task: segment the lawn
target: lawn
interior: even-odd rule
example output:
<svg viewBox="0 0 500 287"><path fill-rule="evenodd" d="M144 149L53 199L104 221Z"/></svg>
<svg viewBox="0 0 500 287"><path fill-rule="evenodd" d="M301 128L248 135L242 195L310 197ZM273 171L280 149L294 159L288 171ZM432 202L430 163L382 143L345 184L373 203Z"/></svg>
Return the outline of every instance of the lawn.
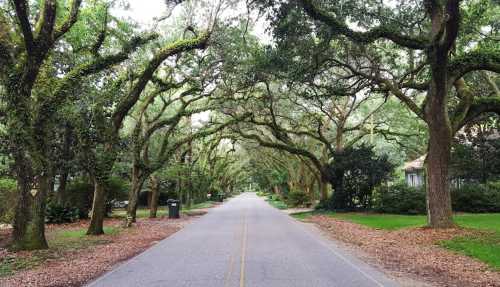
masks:
<svg viewBox="0 0 500 287"><path fill-rule="evenodd" d="M500 213L480 214L466 214L455 214L454 220L458 226L482 231L466 237L455 237L454 239L441 242L439 244L444 247L449 249L478 259L488 264L496 269L500 269ZM325 214L332 217L353 222L373 228L391 230L414 227L425 226L426 222L426 216L420 215L406 215L384 214L360 213L310 212L291 215L296 218L302 220L315 214Z"/></svg>
<svg viewBox="0 0 500 287"><path fill-rule="evenodd" d="M491 232L487 233L479 234L465 237L456 237L451 240L441 241L440 245L451 250L476 258L488 264L499 271L500 271L500 233L496 232Z"/></svg>
<svg viewBox="0 0 500 287"><path fill-rule="evenodd" d="M386 214L364 213L345 213L323 212L306 212L294 214L292 216L301 220L305 219L309 216L316 214L326 214L332 217L353 222L356 223L374 228L392 230L411 227L425 226L426 222L426 216L422 215L404 215ZM469 214L457 214L453 217L455 221L460 227L500 232L500 213L476 214Z"/></svg>
<svg viewBox="0 0 500 287"><path fill-rule="evenodd" d="M189 208L185 207L185 205L181 206L183 212L184 211L189 211L199 209L209 208L213 206L215 203L211 201L208 201L200 203L194 204ZM137 219L138 218L145 218L149 217L149 209L145 208L138 208L136 212ZM115 209L117 210L113 210L112 217L119 218L125 218L126 216L126 209ZM166 206L159 206L157 212L157 216L159 217L168 215L168 207Z"/></svg>
<svg viewBox="0 0 500 287"><path fill-rule="evenodd" d="M48 260L56 260L65 252L87 248L95 245L108 243L110 241L98 236L87 236L86 234L87 228L81 228L79 229L58 230L56 231L47 233L47 239L50 249L33 251L29 255L15 256L7 256L4 258L0 258L0 278L11 275L17 271L34 268L42 264ZM107 226L103 228L107 235L113 235L118 234L121 230L121 228L114 226Z"/></svg>
<svg viewBox="0 0 500 287"><path fill-rule="evenodd" d="M287 209L288 207L286 203L278 199L272 199L270 198L265 200L272 206L278 209Z"/></svg>

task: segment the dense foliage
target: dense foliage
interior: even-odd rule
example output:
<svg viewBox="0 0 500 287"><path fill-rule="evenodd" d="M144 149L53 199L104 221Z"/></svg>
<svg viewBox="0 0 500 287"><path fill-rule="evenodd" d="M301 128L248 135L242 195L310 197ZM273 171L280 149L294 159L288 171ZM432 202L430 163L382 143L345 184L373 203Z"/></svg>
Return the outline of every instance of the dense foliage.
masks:
<svg viewBox="0 0 500 287"><path fill-rule="evenodd" d="M330 170L332 174L332 183L334 189L331 203L325 205L329 208L345 210L371 209L373 200L373 196L375 188L388 181L393 171L394 166L385 155L376 155L372 146L360 145L362 146L345 149L344 151L335 153L330 164Z"/></svg>
<svg viewBox="0 0 500 287"><path fill-rule="evenodd" d="M225 1L215 8L211 0L170 1L165 16L143 25L118 13L128 8L126 1L46 0L0 1L0 175L0 220L13 224L14 249L46 249L45 222L73 221L76 210L80 219L90 218L87 234L100 235L112 201L128 201L126 227L134 224L139 205L148 205L151 218L166 198L179 198L185 207L206 200L209 194L225 196L246 190L266 192L292 206L321 206L339 210L365 209L409 213L423 213L422 201L423 193L392 184L402 178L402 162L426 154L427 183L425 191L429 224L434 227L452 226L452 209L478 211L495 210L495 185L490 182L499 179L498 115L500 111L499 84L500 61L498 45L500 7L493 0L441 1L350 1L290 0ZM460 191L451 197L448 177L453 177Z"/></svg>

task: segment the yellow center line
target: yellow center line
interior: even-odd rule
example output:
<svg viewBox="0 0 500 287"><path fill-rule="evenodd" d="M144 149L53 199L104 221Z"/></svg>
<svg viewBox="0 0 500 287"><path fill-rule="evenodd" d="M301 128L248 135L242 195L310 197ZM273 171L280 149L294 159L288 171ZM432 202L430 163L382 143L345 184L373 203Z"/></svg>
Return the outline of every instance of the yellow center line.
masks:
<svg viewBox="0 0 500 287"><path fill-rule="evenodd" d="M247 234L247 217L246 212L244 216L243 229L242 242L241 249L241 253L240 272L240 287L244 287L245 283L245 260L246 254Z"/></svg>
<svg viewBox="0 0 500 287"><path fill-rule="evenodd" d="M236 250L233 250L233 252L231 252L229 265L229 269L225 276L224 285L224 287L228 287L229 285L228 286L232 273L233 273L235 258L234 254Z"/></svg>

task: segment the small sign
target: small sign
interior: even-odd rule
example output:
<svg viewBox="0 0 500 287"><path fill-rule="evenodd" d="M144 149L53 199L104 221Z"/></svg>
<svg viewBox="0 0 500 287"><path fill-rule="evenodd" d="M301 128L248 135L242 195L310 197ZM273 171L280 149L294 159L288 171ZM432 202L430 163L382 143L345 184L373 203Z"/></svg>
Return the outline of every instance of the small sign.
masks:
<svg viewBox="0 0 500 287"><path fill-rule="evenodd" d="M177 206L177 204L176 203L172 203L171 206Z"/></svg>
<svg viewBox="0 0 500 287"><path fill-rule="evenodd" d="M30 192L33 197L35 197L38 192L38 189L31 189L31 191Z"/></svg>

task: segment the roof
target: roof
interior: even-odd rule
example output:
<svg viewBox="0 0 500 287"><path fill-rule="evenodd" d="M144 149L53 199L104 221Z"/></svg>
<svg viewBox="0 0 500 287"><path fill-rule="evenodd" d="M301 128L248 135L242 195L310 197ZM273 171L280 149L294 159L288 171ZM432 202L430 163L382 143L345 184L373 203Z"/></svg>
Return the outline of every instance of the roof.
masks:
<svg viewBox="0 0 500 287"><path fill-rule="evenodd" d="M405 171L418 170L424 169L424 163L426 156L427 155L422 155L422 156L412 161L405 163L403 168Z"/></svg>

